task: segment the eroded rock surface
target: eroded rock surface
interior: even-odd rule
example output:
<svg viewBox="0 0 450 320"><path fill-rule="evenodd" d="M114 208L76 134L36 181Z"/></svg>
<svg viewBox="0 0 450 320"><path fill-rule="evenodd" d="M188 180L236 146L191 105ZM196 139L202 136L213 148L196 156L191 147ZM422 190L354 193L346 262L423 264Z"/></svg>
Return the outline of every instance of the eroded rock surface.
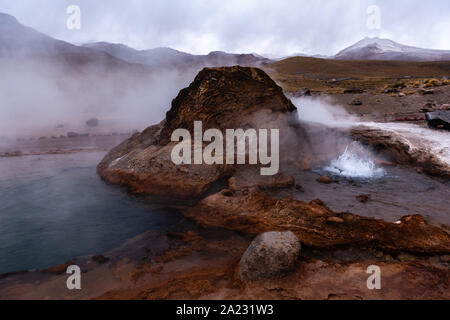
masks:
<svg viewBox="0 0 450 320"><path fill-rule="evenodd" d="M264 176L259 174L259 168L247 166L241 168L230 178L228 180L229 187L232 189L239 189L245 187L247 188L256 187L263 189L280 189L294 186L295 180L292 176L287 174L281 173L271 176Z"/></svg>
<svg viewBox="0 0 450 320"><path fill-rule="evenodd" d="M297 236L301 243L314 248L331 248L339 246L372 247L391 252L405 251L413 253L438 254L450 252L450 235L439 228L428 225L422 217L418 215L404 217L397 223L390 223L377 219L364 217L349 213L334 213L319 200L308 203L289 198L277 199L269 197L257 189L242 189L223 191L203 199L187 216L205 227L220 227L235 230L254 235L270 231L284 231L291 230Z"/></svg>
<svg viewBox="0 0 450 320"><path fill-rule="evenodd" d="M202 121L203 129L216 128L225 132L225 129L250 128L287 128L292 119L296 117L296 108L284 95L281 88L262 70L255 68L233 67L205 68L197 76L190 86L182 90L172 103L172 107L167 113L166 119L159 124L148 128L141 133L136 134L109 152L98 166L97 170L101 177L112 183L127 186L133 192L187 198L201 196L215 181L232 176L236 168L229 165L175 165L171 160L171 152L175 143L170 141L172 132L178 128L188 129L193 137L194 121Z"/></svg>
<svg viewBox="0 0 450 320"><path fill-rule="evenodd" d="M352 129L351 134L358 140L371 146L371 148L387 154L398 163L413 165L418 167L430 174L450 177L450 155L448 143L446 143L450 138L450 133L443 131L434 130L423 128L416 126L407 126L377 123L366 126L360 126Z"/></svg>

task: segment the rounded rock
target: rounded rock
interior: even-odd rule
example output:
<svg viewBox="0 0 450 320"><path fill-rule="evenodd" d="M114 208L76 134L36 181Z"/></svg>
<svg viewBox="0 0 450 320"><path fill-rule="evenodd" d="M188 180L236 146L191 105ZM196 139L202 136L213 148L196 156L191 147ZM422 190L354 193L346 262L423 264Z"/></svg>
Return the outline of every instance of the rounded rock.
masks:
<svg viewBox="0 0 450 320"><path fill-rule="evenodd" d="M281 277L293 269L300 253L301 247L300 241L294 233L288 231L286 232L269 232L258 235L252 242L245 252L240 261L238 273L239 279L243 281L250 281L255 280Z"/></svg>

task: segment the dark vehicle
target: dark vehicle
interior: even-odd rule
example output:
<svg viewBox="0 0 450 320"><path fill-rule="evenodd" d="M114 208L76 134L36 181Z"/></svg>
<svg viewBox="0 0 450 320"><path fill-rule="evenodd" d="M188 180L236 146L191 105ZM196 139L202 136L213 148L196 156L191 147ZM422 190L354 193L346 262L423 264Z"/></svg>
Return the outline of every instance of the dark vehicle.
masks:
<svg viewBox="0 0 450 320"><path fill-rule="evenodd" d="M450 130L450 110L443 110L441 111L429 112L425 113L426 118L429 128Z"/></svg>

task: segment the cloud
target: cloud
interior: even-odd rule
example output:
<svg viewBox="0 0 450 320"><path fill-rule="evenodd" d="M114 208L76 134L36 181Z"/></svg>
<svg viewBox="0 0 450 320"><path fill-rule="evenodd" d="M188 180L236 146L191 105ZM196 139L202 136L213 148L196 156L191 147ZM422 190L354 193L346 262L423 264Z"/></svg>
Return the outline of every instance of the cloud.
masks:
<svg viewBox="0 0 450 320"><path fill-rule="evenodd" d="M208 0L177 1L173 0L131 0L127 1L115 0L34 0L14 1L0 0L0 11L12 14L18 18L21 22L49 35L75 43L82 43L90 41L107 41L124 43L140 49L166 46L194 53L207 53L214 50L221 50L231 52L251 52L279 54L304 53L334 54L338 51L368 35L387 37L406 44L439 49L450 49L450 41L446 33L450 26L450 2L446 0L436 0L431 3L417 0L402 1L374 0L319 0L315 1L289 0L230 0L226 1ZM79 5L82 11L82 30L72 31L66 28L66 7L72 4ZM367 7L375 4L381 8L381 30L373 31L367 29L366 22L368 16L366 12Z"/></svg>

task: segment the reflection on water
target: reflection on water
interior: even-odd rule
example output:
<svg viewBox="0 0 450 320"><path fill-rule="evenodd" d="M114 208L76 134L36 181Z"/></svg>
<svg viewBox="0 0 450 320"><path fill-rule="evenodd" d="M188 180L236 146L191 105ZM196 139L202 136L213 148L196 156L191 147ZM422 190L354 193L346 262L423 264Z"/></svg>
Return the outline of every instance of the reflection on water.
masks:
<svg viewBox="0 0 450 320"><path fill-rule="evenodd" d="M150 203L142 198L130 196L119 188L105 184L100 180L95 171L95 167L104 155L104 151L61 155L47 155L9 158L0 158L0 273L27 269L44 268L62 263L76 256L103 253L120 245L126 240L147 230L162 230L178 222L182 218L178 212Z"/></svg>

